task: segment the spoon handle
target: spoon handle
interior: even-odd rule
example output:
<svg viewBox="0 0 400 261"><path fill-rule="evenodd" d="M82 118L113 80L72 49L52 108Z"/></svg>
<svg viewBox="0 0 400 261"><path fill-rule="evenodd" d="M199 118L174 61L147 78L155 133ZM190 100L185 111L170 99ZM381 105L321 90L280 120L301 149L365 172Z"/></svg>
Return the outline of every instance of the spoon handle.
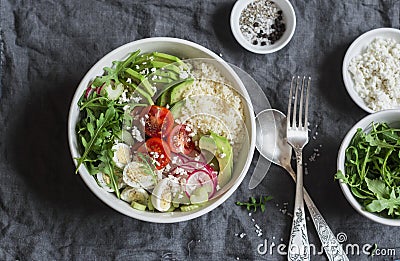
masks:
<svg viewBox="0 0 400 261"><path fill-rule="evenodd" d="M341 245L329 227L327 223L319 211L309 195L305 187L303 191L304 193L304 200L306 203L318 235L328 259L328 260L333 261L349 261L349 260ZM296 175L291 167L285 167L293 179L296 180Z"/></svg>
<svg viewBox="0 0 400 261"><path fill-rule="evenodd" d="M302 157L302 153L301 149L295 150L297 165L296 193L295 200L295 205L293 217L291 234L289 239L288 258L289 261L310 261L310 249L307 232L305 214L303 196L303 176Z"/></svg>
<svg viewBox="0 0 400 261"><path fill-rule="evenodd" d="M317 208L314 203L305 189L304 190L304 199L306 203L313 221L315 227L325 252L327 256L330 261L347 261L349 260L342 247L324 219Z"/></svg>

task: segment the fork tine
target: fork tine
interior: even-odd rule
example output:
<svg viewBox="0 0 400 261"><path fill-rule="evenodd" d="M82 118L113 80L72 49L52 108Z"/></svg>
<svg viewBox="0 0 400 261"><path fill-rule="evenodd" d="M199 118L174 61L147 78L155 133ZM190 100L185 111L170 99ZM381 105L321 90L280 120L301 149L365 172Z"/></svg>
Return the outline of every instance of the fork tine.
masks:
<svg viewBox="0 0 400 261"><path fill-rule="evenodd" d="M309 91L310 87L311 77L308 77L308 82L306 91L306 95L305 112L305 121L304 125L307 129L308 123L308 112L309 96Z"/></svg>
<svg viewBox="0 0 400 261"><path fill-rule="evenodd" d="M305 75L302 80L301 90L299 106L299 116L298 120L299 128L302 128L303 126L302 113L303 115L303 95L304 89Z"/></svg>
<svg viewBox="0 0 400 261"><path fill-rule="evenodd" d="M293 76L291 82L289 96L288 106L287 115L287 127L290 127L291 109L292 103L293 89L293 85L295 77L296 76Z"/></svg>
<svg viewBox="0 0 400 261"><path fill-rule="evenodd" d="M296 121L297 113L297 107L298 93L300 77L301 76L297 76L296 86L295 97L293 109L293 116L292 123L292 127L297 127Z"/></svg>

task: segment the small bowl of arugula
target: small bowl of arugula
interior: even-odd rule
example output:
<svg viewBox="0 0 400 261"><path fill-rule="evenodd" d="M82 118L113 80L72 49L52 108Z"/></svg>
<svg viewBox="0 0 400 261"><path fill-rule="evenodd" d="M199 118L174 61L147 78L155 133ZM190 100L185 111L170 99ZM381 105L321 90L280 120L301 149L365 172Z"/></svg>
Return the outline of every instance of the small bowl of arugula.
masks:
<svg viewBox="0 0 400 261"><path fill-rule="evenodd" d="M400 110L385 110L367 116L358 122L346 135L339 150L337 163L338 171L334 177L340 181L341 188L345 196L352 206L360 213L366 217L376 222L387 225L396 226L400 226Z"/></svg>

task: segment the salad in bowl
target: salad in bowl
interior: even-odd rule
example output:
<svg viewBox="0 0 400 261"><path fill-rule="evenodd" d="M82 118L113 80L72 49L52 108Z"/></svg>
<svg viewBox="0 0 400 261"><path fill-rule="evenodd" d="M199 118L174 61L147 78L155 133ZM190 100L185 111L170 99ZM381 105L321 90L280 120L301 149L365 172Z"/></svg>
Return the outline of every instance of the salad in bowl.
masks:
<svg viewBox="0 0 400 261"><path fill-rule="evenodd" d="M149 51L138 48L131 48L122 59L115 59L108 65L102 67L104 72L88 79L85 86L83 80L75 96L77 103L72 105L78 112L70 122L70 133L73 137L70 141L71 150L76 164L76 170L83 177L92 179L97 186L95 194L108 194L103 200L109 205L126 214L146 221L165 222L173 222L193 218L207 212L223 202L241 182L249 166L254 148L253 127L254 119L245 89L232 87L241 80L226 77L220 69L223 60L198 58L186 59L191 57L184 55L178 57L175 52L153 48ZM161 220L156 215L171 216L179 216L168 220ZM154 214L154 220L145 217ZM238 153L242 151L248 152L249 155Z"/></svg>

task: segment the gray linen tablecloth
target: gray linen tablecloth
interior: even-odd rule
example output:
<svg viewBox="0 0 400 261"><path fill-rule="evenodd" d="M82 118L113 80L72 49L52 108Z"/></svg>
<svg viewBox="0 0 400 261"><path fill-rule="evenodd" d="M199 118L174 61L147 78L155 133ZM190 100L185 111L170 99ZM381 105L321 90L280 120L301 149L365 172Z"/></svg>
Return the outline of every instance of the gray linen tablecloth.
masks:
<svg viewBox="0 0 400 261"><path fill-rule="evenodd" d="M400 1L391 0L385 1L364 0L358 1L292 1L297 17L297 28L292 40L282 51L267 55L257 55L244 50L233 38L229 25L229 15L235 1L176 0L162 1L77 1L46 1L0 0L1 4L0 169L0 260L268 260L287 260L278 251L278 244L287 244L291 223L290 213L293 207L294 185L282 169L272 166L264 182L253 191L247 189L249 178L258 156L241 186L226 202L212 212L191 221L174 224L152 224L129 218L109 208L93 195L75 172L67 143L67 114L72 96L81 78L98 59L122 44L139 39L156 36L168 36L186 39L202 45L223 56L225 60L242 68L259 82L274 108L285 111L288 82L292 74L308 74L313 76L311 100L311 129L314 137L306 148L305 157L308 173L305 177L305 185L335 234L340 233L341 240L348 248L351 260L395 260L400 258L400 228L384 226L370 221L355 212L346 200L333 176L336 170L336 157L341 140L352 125L366 114L354 104L346 92L341 77L342 60L346 50L353 40L361 34L376 27L400 27ZM246 200L250 195L271 195L275 198L268 203L266 213L257 212L250 216L247 211L233 204L238 200ZM374 243L388 254L369 258L364 250ZM310 220L308 224L310 241L320 251L320 243ZM316 253L311 260L326 260L325 255ZM255 223L262 229L262 236L257 236ZM319 151L314 162L311 158L316 147Z"/></svg>

